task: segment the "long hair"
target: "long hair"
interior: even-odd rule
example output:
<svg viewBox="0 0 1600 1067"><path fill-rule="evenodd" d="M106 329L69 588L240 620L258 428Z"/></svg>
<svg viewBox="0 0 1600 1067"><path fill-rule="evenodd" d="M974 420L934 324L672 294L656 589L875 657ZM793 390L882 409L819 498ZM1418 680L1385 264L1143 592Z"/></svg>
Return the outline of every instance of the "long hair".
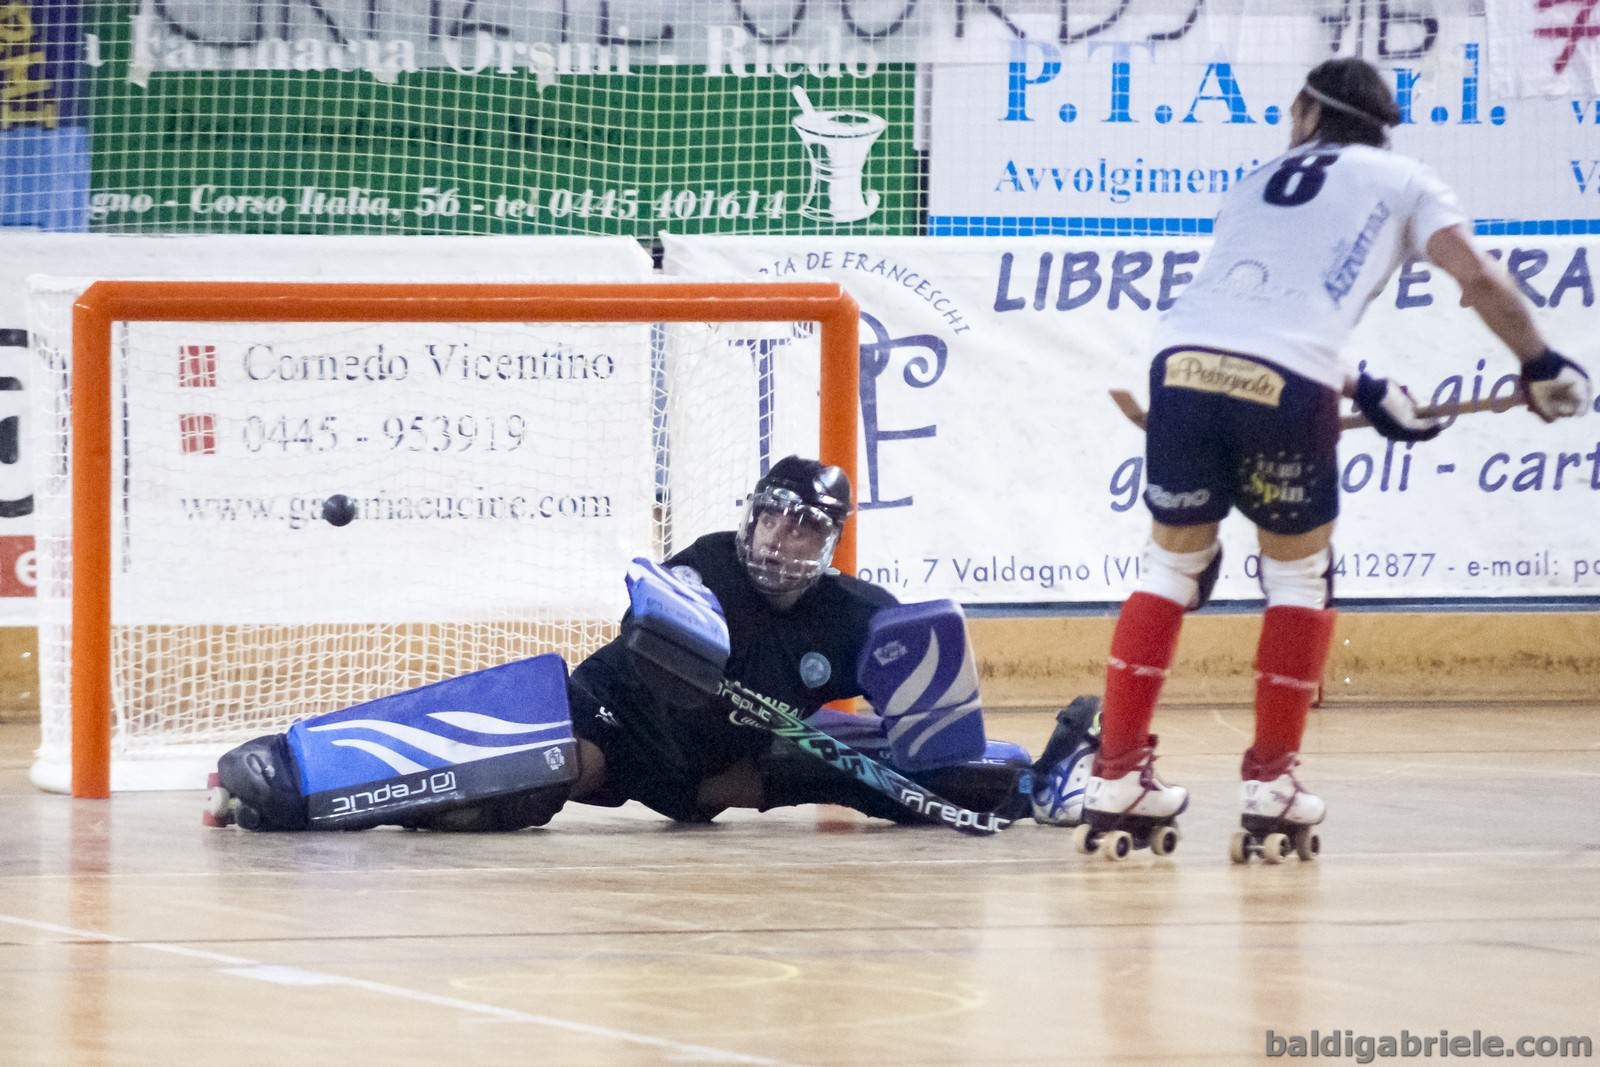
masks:
<svg viewBox="0 0 1600 1067"><path fill-rule="evenodd" d="M1387 128L1398 125L1402 118L1392 93L1378 69L1365 60L1355 57L1326 60L1308 74L1302 93L1321 105L1320 114L1313 136L1317 139L1341 143L1358 143L1381 147L1387 144Z"/></svg>

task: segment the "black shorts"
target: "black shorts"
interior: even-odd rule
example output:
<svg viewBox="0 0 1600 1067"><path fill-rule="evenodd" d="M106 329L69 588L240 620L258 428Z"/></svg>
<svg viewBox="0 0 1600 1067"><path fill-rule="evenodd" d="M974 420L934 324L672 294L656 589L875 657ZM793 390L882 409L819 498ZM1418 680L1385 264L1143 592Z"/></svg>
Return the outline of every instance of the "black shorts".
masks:
<svg viewBox="0 0 1600 1067"><path fill-rule="evenodd" d="M606 759L606 779L598 792L574 799L582 803L616 806L627 800L636 800L662 815L682 822L705 822L715 813L702 810L697 801L701 782L746 757L768 749L772 737L766 731L735 725L728 719L727 709L713 700L694 708L667 706L634 687L579 668L568 681L569 708L575 736L598 746Z"/></svg>
<svg viewBox="0 0 1600 1067"><path fill-rule="evenodd" d="M1173 347L1158 354L1150 366L1150 403L1146 441L1146 505L1157 522L1179 527L1219 522L1235 507L1261 529L1284 535L1302 534L1336 519L1340 505L1337 455L1339 394L1328 387L1253 357L1201 347Z"/></svg>

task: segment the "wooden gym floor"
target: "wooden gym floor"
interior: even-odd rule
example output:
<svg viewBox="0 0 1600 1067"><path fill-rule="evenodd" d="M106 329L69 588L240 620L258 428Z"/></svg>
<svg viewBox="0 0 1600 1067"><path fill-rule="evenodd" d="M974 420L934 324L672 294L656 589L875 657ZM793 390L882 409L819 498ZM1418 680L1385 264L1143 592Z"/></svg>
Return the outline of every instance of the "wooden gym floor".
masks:
<svg viewBox="0 0 1600 1067"><path fill-rule="evenodd" d="M1247 707L1178 707L1161 713L1162 771L1194 793L1177 854L1112 863L1073 854L1069 832L1024 823L991 840L826 815L815 808L727 816L709 828L677 828L642 810L571 807L546 830L470 838L380 830L342 835L255 835L200 826L201 793L125 794L105 803L38 794L25 779L36 725L0 724L0 1055L7 1067L625 1064L1251 1064L1312 1041L1356 1064L1363 1040L1518 1040L1600 1039L1600 703L1530 705L1352 705L1315 712L1306 745L1305 780L1331 803L1320 861L1234 868L1224 854L1235 816L1236 765L1250 720ZM990 733L1040 748L1052 718L1040 711L994 714Z"/></svg>

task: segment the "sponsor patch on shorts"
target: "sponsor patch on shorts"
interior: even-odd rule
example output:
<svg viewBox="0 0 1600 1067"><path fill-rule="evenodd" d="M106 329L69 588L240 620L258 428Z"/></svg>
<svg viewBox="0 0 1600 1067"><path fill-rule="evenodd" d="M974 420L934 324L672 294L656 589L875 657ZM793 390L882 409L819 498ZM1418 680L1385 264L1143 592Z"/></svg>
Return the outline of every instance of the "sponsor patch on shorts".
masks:
<svg viewBox="0 0 1600 1067"><path fill-rule="evenodd" d="M1222 395L1271 407L1279 406L1285 383L1284 375L1258 362L1221 353L1195 350L1179 350L1171 353L1166 357L1164 385Z"/></svg>

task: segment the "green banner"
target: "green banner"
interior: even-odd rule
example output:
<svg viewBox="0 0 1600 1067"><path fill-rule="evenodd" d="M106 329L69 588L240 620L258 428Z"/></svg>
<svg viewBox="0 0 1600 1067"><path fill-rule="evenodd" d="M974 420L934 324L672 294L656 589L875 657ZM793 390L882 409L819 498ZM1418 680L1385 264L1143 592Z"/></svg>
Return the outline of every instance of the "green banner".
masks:
<svg viewBox="0 0 1600 1067"><path fill-rule="evenodd" d="M609 59L610 74L515 70L394 69L382 78L367 69L339 69L292 52L280 56L283 69L260 69L263 45L239 54L235 69L219 69L215 49L185 71L183 53L160 55L156 70L137 62L126 19L105 18L97 47L90 226L97 232L363 234L602 234L650 237L657 233L914 234L922 229L922 162L914 147L914 72L911 64L874 64L870 71L789 67L787 74L671 65L636 69Z"/></svg>

